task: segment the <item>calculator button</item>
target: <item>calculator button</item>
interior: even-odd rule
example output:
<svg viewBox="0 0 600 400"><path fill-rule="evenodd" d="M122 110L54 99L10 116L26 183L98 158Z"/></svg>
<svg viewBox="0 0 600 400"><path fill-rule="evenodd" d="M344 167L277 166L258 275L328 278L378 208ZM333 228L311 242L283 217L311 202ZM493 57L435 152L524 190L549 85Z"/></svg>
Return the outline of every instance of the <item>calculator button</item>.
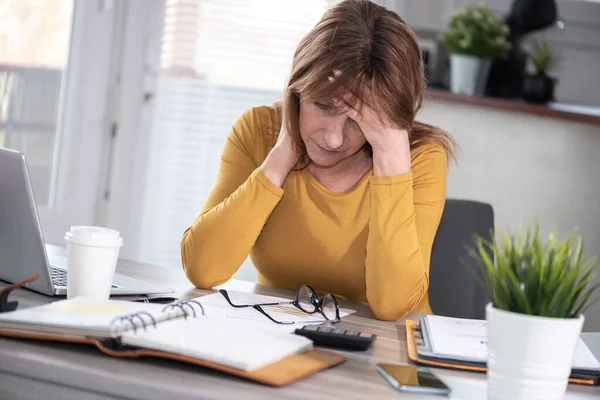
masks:
<svg viewBox="0 0 600 400"><path fill-rule="evenodd" d="M307 325L302 328L302 329L308 331L317 331L319 327L314 325Z"/></svg>
<svg viewBox="0 0 600 400"><path fill-rule="evenodd" d="M353 330L352 331L351 329L346 331L346 335L353 336L357 336L361 333L359 331Z"/></svg>
<svg viewBox="0 0 600 400"><path fill-rule="evenodd" d="M302 328L294 330L294 333L304 336L313 341L314 346L335 347L350 350L358 350L365 351L371 347L373 334L369 332L362 335L358 331L353 337L349 333L353 330L345 330L342 328L332 328L325 326L317 326L315 330Z"/></svg>

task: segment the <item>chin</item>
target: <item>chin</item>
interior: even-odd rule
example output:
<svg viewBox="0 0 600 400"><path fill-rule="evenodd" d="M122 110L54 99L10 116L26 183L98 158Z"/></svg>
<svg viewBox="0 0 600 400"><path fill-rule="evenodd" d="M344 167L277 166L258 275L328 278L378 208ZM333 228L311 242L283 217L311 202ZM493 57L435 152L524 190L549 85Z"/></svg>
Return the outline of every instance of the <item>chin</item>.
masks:
<svg viewBox="0 0 600 400"><path fill-rule="evenodd" d="M316 164L316 165L321 167L325 167L325 168L334 166L345 158L340 153L332 155L324 155L320 152L308 151L308 155L312 163Z"/></svg>

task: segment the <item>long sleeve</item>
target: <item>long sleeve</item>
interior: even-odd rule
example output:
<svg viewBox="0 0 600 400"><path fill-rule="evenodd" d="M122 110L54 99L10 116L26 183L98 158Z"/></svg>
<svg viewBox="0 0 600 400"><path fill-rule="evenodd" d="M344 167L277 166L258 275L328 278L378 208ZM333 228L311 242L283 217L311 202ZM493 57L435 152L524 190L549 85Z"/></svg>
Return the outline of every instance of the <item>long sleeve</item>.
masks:
<svg viewBox="0 0 600 400"><path fill-rule="evenodd" d="M366 297L376 318L386 320L395 320L401 318L416 308L426 296L429 282L429 267L432 245L444 208L446 192L447 156L443 149L436 145L425 145L416 150L412 158L412 170L408 173L394 176L370 178L371 203L367 252L365 264Z"/></svg>
<svg viewBox="0 0 600 400"><path fill-rule="evenodd" d="M236 121L227 138L221 157L218 175L209 195L199 215L185 232L181 241L181 251L183 267L188 278L196 287L209 288L225 282L234 274L247 257L273 210L279 202L283 194L283 189L273 184L258 167L262 161L257 154L264 152L264 138L260 137L261 123L260 112L256 109L250 109Z"/></svg>

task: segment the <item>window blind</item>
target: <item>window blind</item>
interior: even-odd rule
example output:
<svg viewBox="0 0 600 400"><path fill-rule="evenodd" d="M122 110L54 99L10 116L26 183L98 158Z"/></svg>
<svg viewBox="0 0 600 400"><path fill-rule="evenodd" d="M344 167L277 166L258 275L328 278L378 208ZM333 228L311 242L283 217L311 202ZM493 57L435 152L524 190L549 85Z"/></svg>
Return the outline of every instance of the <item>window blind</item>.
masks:
<svg viewBox="0 0 600 400"><path fill-rule="evenodd" d="M323 14L336 0L167 0L161 65L152 130L144 199L141 209L143 223L139 259L154 264L181 268L180 249L179 245L183 232L197 215L214 182L224 141L235 119L249 107L272 103L279 98L288 75L294 50L302 37L316 24ZM256 272L248 259L235 277L240 279L256 281Z"/></svg>

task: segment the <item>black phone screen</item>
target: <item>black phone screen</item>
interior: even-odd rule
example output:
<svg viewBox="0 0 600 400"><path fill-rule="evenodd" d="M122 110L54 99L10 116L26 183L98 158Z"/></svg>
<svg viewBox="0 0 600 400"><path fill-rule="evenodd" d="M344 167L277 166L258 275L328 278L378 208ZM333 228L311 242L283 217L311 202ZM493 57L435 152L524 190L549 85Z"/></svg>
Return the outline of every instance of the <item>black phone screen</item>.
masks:
<svg viewBox="0 0 600 400"><path fill-rule="evenodd" d="M448 389L448 387L426 368L391 364L379 364L380 369L381 368L397 381L399 385L427 388L444 389Z"/></svg>

